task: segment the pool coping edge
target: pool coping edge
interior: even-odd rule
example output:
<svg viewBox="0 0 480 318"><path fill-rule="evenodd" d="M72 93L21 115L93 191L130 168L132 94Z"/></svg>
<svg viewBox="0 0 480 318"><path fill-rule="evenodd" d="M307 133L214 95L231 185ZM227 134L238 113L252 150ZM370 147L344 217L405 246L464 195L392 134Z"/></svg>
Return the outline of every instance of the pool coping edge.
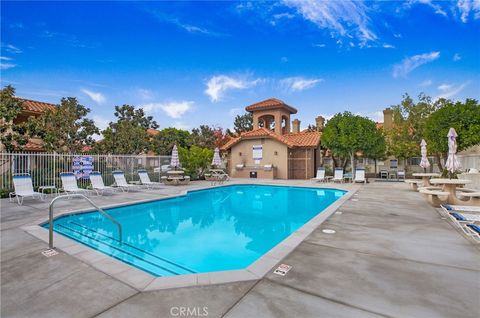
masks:
<svg viewBox="0 0 480 318"><path fill-rule="evenodd" d="M55 247L106 274L140 291L150 291L174 288L219 284L256 280L261 279L308 237L317 228L357 192L358 188L348 190L334 187L325 189L338 189L346 193L291 234L254 262L244 269L159 277L150 274L135 267L57 233L53 232ZM48 244L48 232L41 225L49 222L43 218L34 223L20 227L24 231ZM127 203L119 203L103 206L106 209L129 205L174 198L186 195L192 191L214 188L212 187L200 187L157 198L132 201ZM70 210L54 213L54 219L70 214L87 213L96 209L82 209ZM294 185L297 187L303 187L307 188L318 187L318 183L313 186ZM244 185L247 183L237 183L233 182L228 185ZM262 185L279 185L275 184L262 183ZM218 185L221 187L226 185Z"/></svg>

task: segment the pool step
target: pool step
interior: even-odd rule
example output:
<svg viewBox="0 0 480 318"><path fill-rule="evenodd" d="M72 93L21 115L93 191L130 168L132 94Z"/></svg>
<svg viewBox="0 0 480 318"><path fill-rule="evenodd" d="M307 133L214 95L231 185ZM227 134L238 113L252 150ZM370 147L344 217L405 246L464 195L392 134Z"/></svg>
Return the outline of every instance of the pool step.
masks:
<svg viewBox="0 0 480 318"><path fill-rule="evenodd" d="M183 266L175 264L169 261L137 248L125 242L121 244L117 239L100 233L74 222L68 221L66 222L56 222L54 226L55 231L60 233L73 239L113 257L142 269L157 276L169 276L195 273L194 271Z"/></svg>

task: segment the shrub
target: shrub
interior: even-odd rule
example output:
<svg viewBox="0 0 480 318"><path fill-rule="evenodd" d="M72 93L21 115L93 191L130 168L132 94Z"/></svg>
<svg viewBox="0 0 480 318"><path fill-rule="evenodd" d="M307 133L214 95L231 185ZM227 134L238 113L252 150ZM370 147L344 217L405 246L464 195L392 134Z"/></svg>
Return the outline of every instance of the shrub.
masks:
<svg viewBox="0 0 480 318"><path fill-rule="evenodd" d="M203 148L193 145L188 149L179 147L179 158L183 168L188 176L189 174L192 180L194 180L203 178L205 171L210 167L213 156L213 150L207 148Z"/></svg>

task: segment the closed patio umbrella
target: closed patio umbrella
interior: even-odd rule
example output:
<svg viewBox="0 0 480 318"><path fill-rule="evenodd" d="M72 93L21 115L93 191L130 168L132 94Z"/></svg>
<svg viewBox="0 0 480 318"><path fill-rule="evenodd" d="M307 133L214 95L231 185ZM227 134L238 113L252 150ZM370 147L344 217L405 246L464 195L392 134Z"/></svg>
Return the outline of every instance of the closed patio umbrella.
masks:
<svg viewBox="0 0 480 318"><path fill-rule="evenodd" d="M423 138L420 145L421 147L421 158L420 167L424 168L424 171L426 171L426 169L430 167L430 163L427 157L427 144Z"/></svg>
<svg viewBox="0 0 480 318"><path fill-rule="evenodd" d="M454 128L450 128L447 136L448 138L448 148L449 148L447 160L445 164L445 168L450 172L450 175L459 170L461 167L456 155L457 149L456 137L458 136Z"/></svg>
<svg viewBox="0 0 480 318"><path fill-rule="evenodd" d="M180 166L180 163L178 154L178 150L176 145L175 144L172 150L170 166L175 168L175 169Z"/></svg>
<svg viewBox="0 0 480 318"><path fill-rule="evenodd" d="M219 147L215 148L215 149L212 161L212 165L218 167L222 164L222 160L221 160L219 152Z"/></svg>

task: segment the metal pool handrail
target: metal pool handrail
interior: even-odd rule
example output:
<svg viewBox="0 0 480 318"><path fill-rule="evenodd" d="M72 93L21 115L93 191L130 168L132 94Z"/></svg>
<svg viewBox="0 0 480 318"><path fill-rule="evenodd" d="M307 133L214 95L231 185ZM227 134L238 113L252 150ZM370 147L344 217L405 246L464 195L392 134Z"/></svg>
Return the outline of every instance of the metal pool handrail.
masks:
<svg viewBox="0 0 480 318"><path fill-rule="evenodd" d="M55 248L53 246L53 211L54 203L58 201L63 199L67 199L72 197L83 198L99 211L101 213L107 217L110 221L117 225L119 234L119 241L122 245L122 228L121 224L110 215L88 198L84 195L80 194L70 194L65 196L59 196L55 198L50 202L49 207L49 249Z"/></svg>

